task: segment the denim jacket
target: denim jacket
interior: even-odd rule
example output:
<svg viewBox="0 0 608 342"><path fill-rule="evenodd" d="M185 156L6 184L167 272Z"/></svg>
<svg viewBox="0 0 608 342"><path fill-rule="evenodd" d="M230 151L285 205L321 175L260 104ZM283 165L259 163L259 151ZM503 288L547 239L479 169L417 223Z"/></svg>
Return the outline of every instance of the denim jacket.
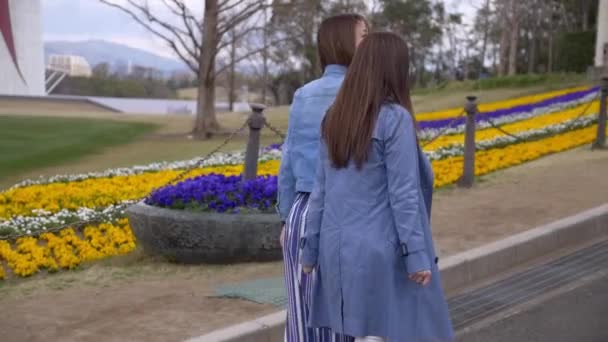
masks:
<svg viewBox="0 0 608 342"><path fill-rule="evenodd" d="M333 103L347 71L346 66L336 65L327 65L322 77L307 84L296 91L290 110L287 136L282 148L282 156L278 180L278 202L277 209L282 221L286 221L294 201L297 192L311 192L313 188L316 166L317 165L321 123L327 110Z"/></svg>

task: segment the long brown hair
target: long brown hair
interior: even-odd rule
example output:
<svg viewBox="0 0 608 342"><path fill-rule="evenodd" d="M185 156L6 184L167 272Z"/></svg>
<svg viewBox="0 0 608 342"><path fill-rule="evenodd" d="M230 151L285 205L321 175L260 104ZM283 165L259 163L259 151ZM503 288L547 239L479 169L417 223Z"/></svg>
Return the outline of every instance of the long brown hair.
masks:
<svg viewBox="0 0 608 342"><path fill-rule="evenodd" d="M334 64L349 66L355 53L356 49L355 32L357 24L361 22L370 28L367 21L363 16L356 14L340 14L328 18L322 21L317 36L317 44L320 63L324 70L327 65Z"/></svg>
<svg viewBox="0 0 608 342"><path fill-rule="evenodd" d="M401 37L395 34L386 32L371 33L360 44L349 68L335 102L325 117L322 128L322 136L327 143L330 160L335 168L346 168L352 159L358 168L362 168L368 157L368 153L375 124L382 104L388 102L400 104L408 110L413 117L413 110L410 97L409 76L409 53L407 45Z"/></svg>

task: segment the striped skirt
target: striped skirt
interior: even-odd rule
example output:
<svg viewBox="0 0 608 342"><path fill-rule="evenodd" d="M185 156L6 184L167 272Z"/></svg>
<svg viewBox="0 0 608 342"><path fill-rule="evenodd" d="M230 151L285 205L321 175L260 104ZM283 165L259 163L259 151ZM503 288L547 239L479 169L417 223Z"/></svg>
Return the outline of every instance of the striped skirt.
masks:
<svg viewBox="0 0 608 342"><path fill-rule="evenodd" d="M299 262L300 251L299 250L299 242L305 231L305 224L309 198L309 193L298 193L287 220L285 228L285 239L283 248L284 262L285 283L287 291L288 302L287 307L287 317L285 335L285 342L353 342L354 338L331 333L331 330L324 328L320 329L314 328L308 328L306 323L309 311L309 301L314 279L314 272L309 275L302 272L302 268Z"/></svg>

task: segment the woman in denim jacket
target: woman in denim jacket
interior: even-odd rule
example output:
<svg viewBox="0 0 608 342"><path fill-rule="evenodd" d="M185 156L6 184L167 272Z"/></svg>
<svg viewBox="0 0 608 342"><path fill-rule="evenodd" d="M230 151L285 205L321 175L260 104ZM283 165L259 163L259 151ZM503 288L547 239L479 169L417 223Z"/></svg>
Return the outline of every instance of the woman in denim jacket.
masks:
<svg viewBox="0 0 608 342"><path fill-rule="evenodd" d="M312 292L309 324L314 327L330 327L334 332L356 337L358 341L421 342L447 342L453 339L452 327L441 283L430 226L433 185L433 173L431 165L418 144L409 88L409 55L406 43L397 35L390 33L372 33L360 44L334 104L323 121L318 165L314 189L310 197L301 262L305 273L317 270Z"/></svg>
<svg viewBox="0 0 608 342"><path fill-rule="evenodd" d="M313 275L303 274L299 258L299 242L305 231L305 220L309 195L312 190L318 154L321 120L334 101L358 44L368 32L368 23L361 15L345 14L328 18L321 23L317 37L318 51L323 71L322 77L307 84L296 91L290 110L287 137L284 144L278 182L278 203L277 208L283 224L281 243L283 247L285 277L288 299L285 342L304 342L350 340L347 336L333 335L329 329L311 329L306 326L309 309L308 304Z"/></svg>

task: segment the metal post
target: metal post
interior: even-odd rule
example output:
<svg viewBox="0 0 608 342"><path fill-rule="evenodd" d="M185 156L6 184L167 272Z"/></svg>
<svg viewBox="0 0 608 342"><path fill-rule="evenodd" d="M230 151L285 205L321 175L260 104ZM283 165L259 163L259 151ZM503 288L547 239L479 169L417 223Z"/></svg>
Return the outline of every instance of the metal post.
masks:
<svg viewBox="0 0 608 342"><path fill-rule="evenodd" d="M463 174L458 184L459 186L468 188L472 186L474 182L475 173L475 152L476 148L475 143L475 134L476 128L475 117L477 113L477 105L475 96L468 96L466 105L465 106L465 110L467 115L466 119L465 132L464 157L463 170Z"/></svg>
<svg viewBox="0 0 608 342"><path fill-rule="evenodd" d="M252 111L248 121L249 131L249 135L246 152L244 174L244 180L251 180L257 177L258 158L260 146L260 133L266 121L263 113L265 106L261 104L250 104Z"/></svg>
<svg viewBox="0 0 608 342"><path fill-rule="evenodd" d="M600 109L598 115L598 122L596 139L592 146L592 149L605 149L608 147L606 144L606 124L608 113L607 103L608 99L608 77L604 77L601 81Z"/></svg>

